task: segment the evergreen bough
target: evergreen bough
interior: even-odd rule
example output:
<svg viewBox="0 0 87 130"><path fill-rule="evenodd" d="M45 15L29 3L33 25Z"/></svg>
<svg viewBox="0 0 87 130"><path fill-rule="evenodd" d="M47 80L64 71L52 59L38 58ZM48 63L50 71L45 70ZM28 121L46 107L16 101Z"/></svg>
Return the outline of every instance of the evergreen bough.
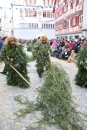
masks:
<svg viewBox="0 0 87 130"><path fill-rule="evenodd" d="M66 73L61 66L52 65L49 69L50 70L46 70L43 74L43 81L42 85L38 90L40 94L37 99L37 102L35 103L30 102L27 100L23 102L21 99L22 98L15 97L15 100L21 103L26 105L26 108L20 109L17 114L18 117L26 115L34 111L41 111L43 116L41 120L39 122L40 124L57 125L63 130L84 130L85 124L85 122L84 117L86 116L76 110L77 106L73 100L72 94L72 90L70 85L69 78Z"/></svg>
<svg viewBox="0 0 87 130"><path fill-rule="evenodd" d="M30 80L27 74L29 73L27 71L28 59L29 61L28 57L24 51L22 45L19 45L19 44L15 46L11 47L9 47L9 46L5 44L2 49L1 52L0 56L0 60L5 62L6 63L7 73L7 78L6 76L7 80L7 83L8 85L17 86L17 85L23 88L29 87L28 86L28 84L14 71L8 64L8 63L13 66L16 70L20 72L22 76L24 76L25 79L29 81L30 81Z"/></svg>
<svg viewBox="0 0 87 130"><path fill-rule="evenodd" d="M26 46L27 44L27 51L32 51L32 41L27 41Z"/></svg>
<svg viewBox="0 0 87 130"><path fill-rule="evenodd" d="M87 43L82 47L81 47L79 52L76 56L76 60L78 69L78 73L77 73L75 78L76 84L82 87L87 87Z"/></svg>
<svg viewBox="0 0 87 130"><path fill-rule="evenodd" d="M36 64L37 72L40 78L41 76L42 78L42 75L44 71L45 70L49 69L51 64L50 58L49 55L50 47L49 43L36 43L36 45L34 47L33 52L32 50L33 57L36 61Z"/></svg>

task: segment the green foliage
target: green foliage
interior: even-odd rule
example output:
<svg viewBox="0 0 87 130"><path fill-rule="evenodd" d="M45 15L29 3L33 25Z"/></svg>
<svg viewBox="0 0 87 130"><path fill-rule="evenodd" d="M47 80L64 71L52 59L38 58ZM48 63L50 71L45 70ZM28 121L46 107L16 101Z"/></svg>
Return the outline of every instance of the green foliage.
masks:
<svg viewBox="0 0 87 130"><path fill-rule="evenodd" d="M26 130L36 130L36 128L31 126L29 128L28 126Z"/></svg>
<svg viewBox="0 0 87 130"><path fill-rule="evenodd" d="M32 102L30 102L25 96L25 100L24 98L22 99L20 95L16 97L14 97L15 101L16 101L21 104L24 105L26 105L26 108L22 108L16 113L14 114L17 115L18 118L23 117L25 117L27 114L32 112L36 110L36 105Z"/></svg>
<svg viewBox="0 0 87 130"><path fill-rule="evenodd" d="M86 44L82 47L81 48L79 52L76 56L77 65L78 69L78 73L76 75L76 79L75 77L76 84L81 86L82 87L87 87L87 67L86 69L87 65L87 44Z"/></svg>
<svg viewBox="0 0 87 130"><path fill-rule="evenodd" d="M16 70L20 72L22 76L24 76L25 79L29 81L29 77L27 75L27 69L28 57L27 57L25 52L24 51L22 46L21 45L13 46L15 47L10 47L6 45L5 44L1 52L1 60L5 62L6 63L7 71L7 84L10 85L17 86L17 85L24 88L29 86L27 84L12 68L8 65L8 63L14 67L15 69L16 67Z"/></svg>
<svg viewBox="0 0 87 130"><path fill-rule="evenodd" d="M32 51L32 42L28 42L30 43L27 45L27 51Z"/></svg>
<svg viewBox="0 0 87 130"><path fill-rule="evenodd" d="M36 126L38 127L29 126L29 128L28 126L26 130L47 130L44 128L40 127Z"/></svg>
<svg viewBox="0 0 87 130"><path fill-rule="evenodd" d="M26 43L27 47L27 51L32 51L36 43L36 42L29 41Z"/></svg>
<svg viewBox="0 0 87 130"><path fill-rule="evenodd" d="M33 56L28 56L28 62L30 62L34 61Z"/></svg>
<svg viewBox="0 0 87 130"><path fill-rule="evenodd" d="M34 45L34 46L32 50L33 59L36 60L37 56L38 49L39 43L37 41Z"/></svg>
<svg viewBox="0 0 87 130"><path fill-rule="evenodd" d="M29 107L26 104L26 108L29 109L29 113L33 111L31 110L39 111L41 111L43 116L39 122L41 124L47 124L51 125L54 124L58 126L63 130L84 130L85 125L85 121L84 119L85 115L77 111L77 105L74 103L72 95L72 90L70 85L69 78L66 73L61 66L52 65L50 68L51 69L46 70L43 74L43 81L42 85L39 89L38 92L39 90L40 95L38 96L36 104L32 103L33 104L28 103L30 104ZM34 109L30 110L30 105L31 105L35 108ZM25 112L21 111L21 115ZM28 111L26 111L26 114L28 114ZM36 108L35 106L36 105Z"/></svg>
<svg viewBox="0 0 87 130"><path fill-rule="evenodd" d="M42 74L44 71L45 68L46 70L50 68L51 63L49 55L50 46L49 43L42 43L44 44L40 43L37 43L35 47L34 45L33 54L34 59L36 59L36 64L37 72L40 78L41 76L42 78Z"/></svg>

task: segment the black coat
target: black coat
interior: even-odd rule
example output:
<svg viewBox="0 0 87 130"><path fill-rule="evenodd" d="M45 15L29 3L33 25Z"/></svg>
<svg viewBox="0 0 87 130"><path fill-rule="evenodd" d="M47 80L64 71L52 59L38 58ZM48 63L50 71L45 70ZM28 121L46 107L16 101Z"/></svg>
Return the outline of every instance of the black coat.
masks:
<svg viewBox="0 0 87 130"><path fill-rule="evenodd" d="M3 44L3 42L0 38L0 49L1 51Z"/></svg>

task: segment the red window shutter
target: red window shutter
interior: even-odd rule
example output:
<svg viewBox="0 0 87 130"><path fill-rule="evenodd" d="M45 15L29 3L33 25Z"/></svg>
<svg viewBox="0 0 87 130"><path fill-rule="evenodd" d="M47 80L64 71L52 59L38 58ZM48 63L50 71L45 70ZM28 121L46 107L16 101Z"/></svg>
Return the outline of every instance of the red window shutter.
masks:
<svg viewBox="0 0 87 130"><path fill-rule="evenodd" d="M76 24L78 27L79 23L79 16L76 16Z"/></svg>
<svg viewBox="0 0 87 130"><path fill-rule="evenodd" d="M62 15L64 12L64 7L62 7Z"/></svg>
<svg viewBox="0 0 87 130"><path fill-rule="evenodd" d="M71 2L70 5L71 8L73 8L73 2Z"/></svg>
<svg viewBox="0 0 87 130"><path fill-rule="evenodd" d="M79 0L77 0L76 3L77 6L79 4Z"/></svg>

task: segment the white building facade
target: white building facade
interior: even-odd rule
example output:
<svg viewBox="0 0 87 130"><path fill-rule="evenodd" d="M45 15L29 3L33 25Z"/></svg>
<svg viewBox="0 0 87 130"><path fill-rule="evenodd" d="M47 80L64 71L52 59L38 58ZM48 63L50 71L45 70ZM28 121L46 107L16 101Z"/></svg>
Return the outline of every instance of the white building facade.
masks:
<svg viewBox="0 0 87 130"><path fill-rule="evenodd" d="M48 0L43 1L45 0L25 0L27 1L21 0L14 0L11 9L12 7L13 24L12 22L13 28L13 35L17 37L17 38L26 39L31 39L36 38L40 33L42 29L42 33L48 37L49 39L54 38L55 38L54 23L54 14L52 13L53 7L53 1L51 0L46 1Z"/></svg>
<svg viewBox="0 0 87 130"><path fill-rule="evenodd" d="M11 9L11 2L13 1L9 0L8 2L5 0L0 0L0 37L2 37L8 35L8 36L11 35L12 26L11 23L12 12Z"/></svg>

